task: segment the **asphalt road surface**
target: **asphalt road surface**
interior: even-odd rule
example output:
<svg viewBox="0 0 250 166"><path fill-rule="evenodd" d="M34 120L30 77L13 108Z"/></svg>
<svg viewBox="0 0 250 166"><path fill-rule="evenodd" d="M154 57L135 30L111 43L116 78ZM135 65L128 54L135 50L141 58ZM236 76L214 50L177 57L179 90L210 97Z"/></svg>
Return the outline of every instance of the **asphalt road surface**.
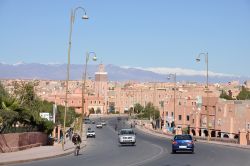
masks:
<svg viewBox="0 0 250 166"><path fill-rule="evenodd" d="M122 120L118 121L115 117L107 120L107 126L105 126L101 129L96 129L94 125L90 125L96 132L96 138L87 138L87 147L83 150L81 150L79 156L70 155L58 158L20 164L18 165L33 166L82 166L80 165L89 166L135 166L139 165L148 166L250 166L250 150L244 149L199 143L195 144L195 154L185 153L171 154L171 142L169 140L144 133L135 129L137 138L136 146L119 146L117 133L114 129L115 124L117 124L119 129L128 127L126 124L126 120Z"/></svg>

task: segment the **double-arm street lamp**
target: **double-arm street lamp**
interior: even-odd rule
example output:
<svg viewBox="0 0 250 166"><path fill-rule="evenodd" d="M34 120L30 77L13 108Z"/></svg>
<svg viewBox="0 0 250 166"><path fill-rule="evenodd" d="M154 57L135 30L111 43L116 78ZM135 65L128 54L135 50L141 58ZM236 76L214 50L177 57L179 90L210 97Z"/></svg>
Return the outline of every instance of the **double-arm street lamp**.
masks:
<svg viewBox="0 0 250 166"><path fill-rule="evenodd" d="M174 123L172 124L174 124L173 126L175 129L176 124L175 123L176 123L175 119L176 121L175 116L176 112L175 114L176 106L176 73L172 74L169 74L168 78L170 81L171 77L174 81L174 106L173 119Z"/></svg>
<svg viewBox="0 0 250 166"><path fill-rule="evenodd" d="M201 57L203 55L205 56L206 70L206 86L205 90L207 99L206 100L207 103L205 108L206 110L207 127L208 136L207 139L209 142L210 138L209 123L209 116L208 101L208 89L209 91L208 82L208 53L200 53L196 59L196 62L200 62L201 60L200 56Z"/></svg>
<svg viewBox="0 0 250 166"><path fill-rule="evenodd" d="M84 111L84 104L85 102L84 95L86 87L86 82L87 72L87 68L88 62L90 58L91 54L93 57L93 59L91 60L96 61L97 59L95 52L87 52L86 54L86 58L85 62L84 71L82 78L82 110L81 114L80 127L80 134L82 138L83 131L83 127Z"/></svg>
<svg viewBox="0 0 250 166"><path fill-rule="evenodd" d="M71 45L72 32L73 26L73 25L75 21L76 12L79 10L82 10L84 12L84 16L83 14L82 19L88 19L88 17L84 8L82 7L78 7L76 8L71 10L70 25L69 41L68 48L68 56L67 73L66 85L65 98L65 107L64 116L63 133L62 148L64 151L65 137L65 133L66 118L68 107L68 93L69 89L68 87L69 81L69 77L70 61Z"/></svg>

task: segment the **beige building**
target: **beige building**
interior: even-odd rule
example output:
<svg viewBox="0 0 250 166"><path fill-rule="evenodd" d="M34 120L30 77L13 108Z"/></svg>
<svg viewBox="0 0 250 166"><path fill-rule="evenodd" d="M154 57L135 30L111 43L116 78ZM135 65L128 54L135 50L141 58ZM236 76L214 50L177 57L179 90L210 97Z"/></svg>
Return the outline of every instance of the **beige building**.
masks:
<svg viewBox="0 0 250 166"><path fill-rule="evenodd" d="M87 80L86 85L86 90L84 94L84 110L85 114L89 114L90 112L107 114L109 110L110 105L114 106L116 112L123 113L134 107L135 104L138 103L145 107L147 103L151 102L154 106L158 107L163 124L162 129L168 132L172 132L174 124L178 128L186 129L188 128L193 135L200 136L208 136L207 123L209 127L209 134L213 137L228 137L232 138L237 136L238 132L242 130L249 131L250 129L250 101L227 101L219 98L221 90L231 91L234 98L237 96L240 91L240 87L239 82L235 81L224 84L209 84L209 91L206 91L204 84L192 83L177 83L175 88L175 83L161 82L150 82L144 83L132 82L130 81L125 83L117 82L108 82L108 74L105 70L104 65L100 63L98 71L95 74L95 80ZM39 84L36 88L37 95L45 100L51 101L61 105L65 105L65 81L47 80L38 80ZM82 81L77 80L75 81L71 80L69 83L68 103L70 107L74 107L78 113L82 113ZM3 80L2 82L9 92L13 92L13 81L22 81L26 82L35 80ZM208 109L209 114L206 113Z"/></svg>

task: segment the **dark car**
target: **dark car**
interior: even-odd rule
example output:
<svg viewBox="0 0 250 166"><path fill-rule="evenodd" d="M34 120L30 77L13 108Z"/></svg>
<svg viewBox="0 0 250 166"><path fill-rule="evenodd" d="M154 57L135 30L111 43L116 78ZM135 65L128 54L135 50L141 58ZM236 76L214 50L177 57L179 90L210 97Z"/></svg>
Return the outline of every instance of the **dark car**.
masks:
<svg viewBox="0 0 250 166"><path fill-rule="evenodd" d="M173 140L172 141L172 153L176 153L178 151L189 151L193 153L194 151L194 143L193 139L191 135L175 135Z"/></svg>

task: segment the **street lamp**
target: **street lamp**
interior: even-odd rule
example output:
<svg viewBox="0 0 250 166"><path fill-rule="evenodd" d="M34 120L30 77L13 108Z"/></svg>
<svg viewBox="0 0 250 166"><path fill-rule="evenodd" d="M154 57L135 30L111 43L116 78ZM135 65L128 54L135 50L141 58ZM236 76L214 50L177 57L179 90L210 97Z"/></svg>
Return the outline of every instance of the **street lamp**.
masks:
<svg viewBox="0 0 250 166"><path fill-rule="evenodd" d="M176 102L176 73L172 74L169 74L168 79L170 80L172 77L174 80L174 113L173 117L174 123L173 127L175 128L176 125L174 124L176 123L175 118Z"/></svg>
<svg viewBox="0 0 250 166"><path fill-rule="evenodd" d="M85 102L84 98L84 94L86 86L87 69L87 65L91 55L93 55L93 59L91 60L96 61L97 59L95 52L88 52L86 53L86 57L84 71L82 78L82 110L81 114L80 129L80 134L82 138L83 130L83 126L84 110L84 102Z"/></svg>
<svg viewBox="0 0 250 166"><path fill-rule="evenodd" d="M84 12L84 16L83 14L82 19L88 19L88 15L87 17L86 12L84 8L82 7L78 7L73 10L71 10L70 25L69 41L68 48L68 56L67 73L66 86L65 99L65 103L64 120L63 133L62 148L64 151L65 135L66 118L68 106L68 93L69 89L68 87L69 77L70 61L71 45L72 32L73 26L75 19L76 13L78 10L82 10Z"/></svg>
<svg viewBox="0 0 250 166"><path fill-rule="evenodd" d="M206 89L207 103L205 108L207 109L206 111L207 123L207 127L208 135L207 139L209 142L210 138L209 125L209 116L208 101L208 87L209 89L208 84L208 53L200 53L196 59L196 62L200 62L201 60L200 56L201 57L203 55L205 56L206 70Z"/></svg>

